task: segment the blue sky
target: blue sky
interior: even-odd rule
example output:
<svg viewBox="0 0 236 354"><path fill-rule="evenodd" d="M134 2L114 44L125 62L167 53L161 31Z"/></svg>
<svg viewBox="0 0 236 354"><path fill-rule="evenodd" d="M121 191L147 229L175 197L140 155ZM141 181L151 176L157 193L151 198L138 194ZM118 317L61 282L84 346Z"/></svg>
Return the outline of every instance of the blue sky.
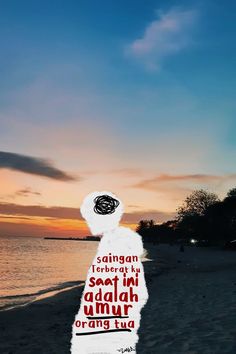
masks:
<svg viewBox="0 0 236 354"><path fill-rule="evenodd" d="M1 91L6 94L13 89L21 88L37 80L39 75L49 75L52 80L64 88L73 90L77 93L79 89L98 90L103 93L110 93L121 96L127 92L134 93L143 87L153 90L158 88L167 87L171 84L181 85L195 95L201 104L205 104L205 96L216 105L224 90L224 95L232 99L235 84L233 75L236 49L234 44L235 28L235 5L233 1L178 2L172 1L137 1L105 1L40 1L2 2L1 7L1 66ZM145 65L145 59L140 63L135 56L125 54L125 48L139 38L143 37L145 29L154 21L160 19L159 13L167 14L172 11L181 12L191 11L195 12L194 24L183 28L182 36L189 32L186 46L178 51L168 54L162 59L160 70L146 70Z"/></svg>
<svg viewBox="0 0 236 354"><path fill-rule="evenodd" d="M2 103L6 102L6 96L11 101L11 92L23 89L42 77L48 77L53 84L76 94L90 92L102 95L113 95L117 101L130 97L130 101L137 99L139 93L146 89L152 91L164 90L163 95L168 97L170 87L185 90L192 94L202 108L215 107L217 111L222 110L225 117L225 108L230 118L235 83L234 79L235 47L234 43L235 29L235 5L232 0L225 3L221 1L187 2L161 1L121 1L117 2L105 1L43 1L39 3L35 1L9 1L1 4L1 49L3 54L0 58ZM183 31L177 40L181 40L188 33L187 44L177 52L171 52L159 60L153 59L161 67L157 70L150 70L146 67L145 58L137 59L134 55L126 53L126 48L139 38L143 37L145 31L152 22L160 20L160 13L167 14L173 11L180 12L193 11L196 17L193 24L183 27ZM109 106L106 101L104 109L110 113ZM154 57L159 55L156 51L149 55ZM174 94L170 88L170 95Z"/></svg>
<svg viewBox="0 0 236 354"><path fill-rule="evenodd" d="M64 170L84 176L79 185L78 201L85 192L95 188L108 187L127 198L127 204L134 204L146 210L148 199L152 204L149 208L171 213L186 193L198 187L207 187L223 196L235 183L236 141L235 137L236 123L235 117L236 5L235 1L146 1L136 0L104 1L27 1L0 1L0 92L1 150L24 155L47 158ZM22 176L11 171L7 176L12 181L8 194L1 194L5 201L14 189L39 187L42 197L36 200L37 194L32 197L34 202L49 205L75 205L73 187L64 184L65 194L60 198L55 196L57 188L50 195L50 185L29 175ZM208 175L207 179L200 177L196 180L196 175ZM163 178L166 174L174 178L167 177L163 187ZM25 199L19 199L18 203L27 203ZM150 196L156 189L157 197ZM108 176L113 170L113 180ZM131 175L137 179L130 181ZM140 193L137 198L137 185ZM156 197L160 201L155 205ZM121 170L125 171L121 177Z"/></svg>

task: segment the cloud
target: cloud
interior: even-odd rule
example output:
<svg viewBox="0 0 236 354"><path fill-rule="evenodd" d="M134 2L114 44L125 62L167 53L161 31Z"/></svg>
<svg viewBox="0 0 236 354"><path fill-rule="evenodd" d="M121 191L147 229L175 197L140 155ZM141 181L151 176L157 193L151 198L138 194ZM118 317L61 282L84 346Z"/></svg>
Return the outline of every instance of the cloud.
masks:
<svg viewBox="0 0 236 354"><path fill-rule="evenodd" d="M14 192L14 193L3 195L0 196L0 200L13 200L18 197L24 197L35 196L39 196L43 195L39 192L35 191L34 192L31 188L27 187L26 188L20 189Z"/></svg>
<svg viewBox="0 0 236 354"><path fill-rule="evenodd" d="M72 181L76 179L72 176L71 176L65 172L54 167L51 162L47 160L39 158L32 157L14 153L0 151L0 168L4 168L19 171L30 174L46 177L57 180L66 181Z"/></svg>
<svg viewBox="0 0 236 354"><path fill-rule="evenodd" d="M67 207L61 207L55 206L49 207L37 205L24 205L12 203L0 203L0 215L7 215L25 217L42 217L49 220L57 218L60 219L65 219L78 220L83 221L79 208ZM137 223L142 219L153 219L159 222L165 221L174 216L176 214L169 212L165 212L154 210L139 210L141 211L129 212L123 214L122 221L124 223L133 224Z"/></svg>
<svg viewBox="0 0 236 354"><path fill-rule="evenodd" d="M67 207L59 207L55 206L49 207L37 205L24 205L12 203L0 203L0 214L6 215L31 216L45 217L65 219L81 219L81 216L79 208Z"/></svg>
<svg viewBox="0 0 236 354"><path fill-rule="evenodd" d="M7 216L3 215L5 216L0 216L1 218L3 217L4 219L17 220L30 220L28 221L33 220L29 217L19 216Z"/></svg>
<svg viewBox="0 0 236 354"><path fill-rule="evenodd" d="M30 188L26 187L28 188L21 189L15 192L15 196L26 197L31 196L29 195L33 195L40 196L41 194L40 192L34 191Z"/></svg>
<svg viewBox="0 0 236 354"><path fill-rule="evenodd" d="M171 8L167 13L158 12L158 19L157 19L148 24L142 36L136 39L128 46L127 51L128 54L144 63L147 68L156 70L160 68L163 60L165 58L178 53L192 44L191 34L197 19L197 10L182 10L178 8Z"/></svg>
<svg viewBox="0 0 236 354"><path fill-rule="evenodd" d="M138 188L150 190L155 190L159 187L164 184L168 184L172 182L185 182L185 183L189 182L193 184L200 184L217 182L218 183L224 182L231 179L236 179L236 174L224 175L223 176L219 175L197 174L189 174L177 175L161 174L151 179L149 179L143 180L138 183L133 185L132 187L134 188ZM175 186L175 188L179 188L176 185Z"/></svg>

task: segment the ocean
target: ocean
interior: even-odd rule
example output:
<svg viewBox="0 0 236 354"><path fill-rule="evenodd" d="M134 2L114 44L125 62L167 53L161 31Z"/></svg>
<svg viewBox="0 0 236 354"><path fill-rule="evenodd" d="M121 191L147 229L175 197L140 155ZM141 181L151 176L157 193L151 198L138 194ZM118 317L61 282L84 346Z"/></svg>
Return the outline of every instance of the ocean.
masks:
<svg viewBox="0 0 236 354"><path fill-rule="evenodd" d="M70 288L77 285L86 279L88 269L96 253L98 242L94 241L51 240L46 240L42 238L18 237L0 237L0 310L5 310L10 308L24 305L43 297L49 296L63 289Z"/></svg>

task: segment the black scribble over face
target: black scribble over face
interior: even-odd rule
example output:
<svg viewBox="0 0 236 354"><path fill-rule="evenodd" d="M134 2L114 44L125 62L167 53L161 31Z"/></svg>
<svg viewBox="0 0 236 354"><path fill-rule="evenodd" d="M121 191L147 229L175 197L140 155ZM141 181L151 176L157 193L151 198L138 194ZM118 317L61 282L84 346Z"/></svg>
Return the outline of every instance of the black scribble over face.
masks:
<svg viewBox="0 0 236 354"><path fill-rule="evenodd" d="M106 215L114 213L119 204L120 204L118 200L115 199L108 195L101 195L103 196L99 196L94 199L95 206L94 207L94 212L101 215Z"/></svg>

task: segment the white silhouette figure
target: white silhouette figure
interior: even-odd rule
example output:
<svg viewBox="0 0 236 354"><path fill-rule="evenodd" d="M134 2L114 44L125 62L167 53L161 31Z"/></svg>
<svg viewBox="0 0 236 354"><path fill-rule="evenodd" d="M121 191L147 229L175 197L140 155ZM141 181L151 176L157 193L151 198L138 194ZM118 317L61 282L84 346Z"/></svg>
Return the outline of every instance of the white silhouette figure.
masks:
<svg viewBox="0 0 236 354"><path fill-rule="evenodd" d="M136 353L136 345L138 341L138 336L137 332L140 324L140 313L148 298L148 294L145 282L143 267L141 261L141 257L144 251L142 241L140 235L128 228L119 226L119 222L123 213L123 207L122 203L116 196L108 191L90 193L84 200L81 207L81 214L85 218L90 229L93 235L102 235L96 256L88 272L87 278L83 294L81 298L80 308L73 324L71 346L71 354L118 354L124 352L128 352ZM138 285L132 286L132 290L124 283L124 279L132 278L138 280ZM123 293L122 298L114 299L114 284L116 283L118 294ZM94 310L85 315L85 308ZM97 280L101 282L93 287L90 286ZM109 272L100 270L109 267ZM128 303L125 299L125 293L128 297ZM109 285L106 278L110 278ZM108 297L103 298L105 292ZM139 268L139 272L133 271ZM106 264L103 259L108 260ZM90 294L88 299L86 294ZM94 305L98 303L98 308Z"/></svg>

